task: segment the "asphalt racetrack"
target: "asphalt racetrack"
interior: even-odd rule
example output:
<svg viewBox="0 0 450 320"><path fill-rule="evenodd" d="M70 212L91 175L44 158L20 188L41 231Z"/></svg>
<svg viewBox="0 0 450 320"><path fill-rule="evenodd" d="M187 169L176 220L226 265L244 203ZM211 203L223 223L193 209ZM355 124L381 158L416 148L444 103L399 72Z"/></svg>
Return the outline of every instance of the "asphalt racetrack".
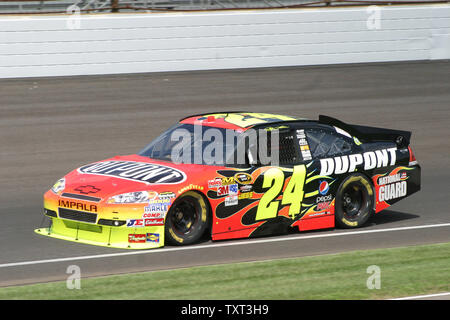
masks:
<svg viewBox="0 0 450 320"><path fill-rule="evenodd" d="M67 279L67 266L74 264L80 266L83 277L211 264L324 254L363 249L382 248L446 242L450 242L450 61L440 61L262 69L57 78L0 80L0 286ZM78 166L113 156L136 153L160 133L181 118L191 114L232 110L270 112L315 119L321 114L333 116L347 122L413 131L412 146L422 169L422 190L373 217L365 227L357 230L326 230L252 239L212 242L208 240L191 247L172 247L138 252L91 246L39 236L32 231L42 224L42 195L58 179Z"/></svg>

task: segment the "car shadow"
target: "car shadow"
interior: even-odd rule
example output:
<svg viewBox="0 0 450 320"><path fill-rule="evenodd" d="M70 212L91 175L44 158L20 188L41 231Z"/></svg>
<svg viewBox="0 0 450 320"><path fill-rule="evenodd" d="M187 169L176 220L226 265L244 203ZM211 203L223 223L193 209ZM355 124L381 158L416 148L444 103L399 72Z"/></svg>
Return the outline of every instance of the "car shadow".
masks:
<svg viewBox="0 0 450 320"><path fill-rule="evenodd" d="M398 211L388 210L383 210L383 211L375 214L367 221L365 225L353 230L359 230L367 228L371 228L375 226L379 226L384 225L387 227L391 224L402 221L405 221L413 219L420 218L419 214L417 215ZM337 227L333 228L330 228L313 230L303 231L298 232L298 228L291 228L288 232L288 234L309 234L320 233L325 231L338 230L351 230L349 229L344 229Z"/></svg>
<svg viewBox="0 0 450 320"><path fill-rule="evenodd" d="M419 218L421 216L417 215L403 212L390 210L383 210L383 211L373 215L365 225L357 229L361 230L362 229L368 228L381 225L386 225L386 227L393 223ZM280 232L269 235L258 236L253 238L263 238L280 236L284 235L299 234L309 234L320 233L325 231L338 230L345 230L338 228L329 228L314 230L303 231L299 232L298 228L290 228L285 232ZM211 241L211 235L207 231L197 243L198 244L203 244ZM237 240L235 239L229 239L232 240ZM220 240L223 241L228 241L226 240Z"/></svg>
<svg viewBox="0 0 450 320"><path fill-rule="evenodd" d="M375 214L371 217L364 227L369 227L377 225L387 225L391 223L419 218L420 216L418 215L402 212L390 210L383 210L383 211Z"/></svg>

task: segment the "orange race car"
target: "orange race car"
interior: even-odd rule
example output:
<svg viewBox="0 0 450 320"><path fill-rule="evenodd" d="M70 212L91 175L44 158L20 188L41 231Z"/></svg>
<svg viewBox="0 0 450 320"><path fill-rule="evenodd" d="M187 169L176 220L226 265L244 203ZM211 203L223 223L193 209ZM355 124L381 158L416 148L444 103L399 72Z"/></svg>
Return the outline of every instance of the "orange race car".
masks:
<svg viewBox="0 0 450 320"><path fill-rule="evenodd" d="M115 157L80 167L56 182L44 196L44 213L50 220L50 225L35 230L38 234L83 243L121 248L141 249L161 247L166 243L180 245L196 243L202 236L210 235L213 240L254 237L284 233L293 228L301 231L336 227L356 228L364 224L371 216L420 189L420 168L410 146L411 132L347 124L330 117L320 116L318 120L299 119L287 116L262 113L236 112L224 112L191 116L183 119L162 134L137 154Z"/></svg>

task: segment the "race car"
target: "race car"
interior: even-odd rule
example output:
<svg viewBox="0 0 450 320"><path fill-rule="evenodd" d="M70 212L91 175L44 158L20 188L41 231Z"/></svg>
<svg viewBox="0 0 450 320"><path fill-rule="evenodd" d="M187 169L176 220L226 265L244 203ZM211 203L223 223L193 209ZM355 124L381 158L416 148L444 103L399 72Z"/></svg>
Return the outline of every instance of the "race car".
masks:
<svg viewBox="0 0 450 320"><path fill-rule="evenodd" d="M44 196L44 213L49 224L35 230L38 234L87 244L129 249L144 249L162 247L167 243L174 245L190 245L208 237L214 241L219 240L256 237L283 234L294 230L303 231L338 227L356 228L364 225L370 217L419 190L421 169L410 146L411 132L349 124L331 117L320 115L317 121L275 114L244 112L222 112L187 116L163 133L137 154L116 157L81 166L56 182Z"/></svg>

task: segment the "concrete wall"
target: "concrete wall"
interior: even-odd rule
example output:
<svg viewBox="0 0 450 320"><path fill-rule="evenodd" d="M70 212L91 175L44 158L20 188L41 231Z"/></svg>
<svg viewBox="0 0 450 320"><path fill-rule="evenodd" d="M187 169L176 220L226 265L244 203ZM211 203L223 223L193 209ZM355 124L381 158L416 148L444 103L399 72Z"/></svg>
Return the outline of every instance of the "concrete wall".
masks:
<svg viewBox="0 0 450 320"><path fill-rule="evenodd" d="M75 16L0 16L0 78L131 73L148 72L289 66L392 61L450 59L450 5L413 5L409 6L380 6L378 11L370 7L267 10L176 13L103 14Z"/></svg>

